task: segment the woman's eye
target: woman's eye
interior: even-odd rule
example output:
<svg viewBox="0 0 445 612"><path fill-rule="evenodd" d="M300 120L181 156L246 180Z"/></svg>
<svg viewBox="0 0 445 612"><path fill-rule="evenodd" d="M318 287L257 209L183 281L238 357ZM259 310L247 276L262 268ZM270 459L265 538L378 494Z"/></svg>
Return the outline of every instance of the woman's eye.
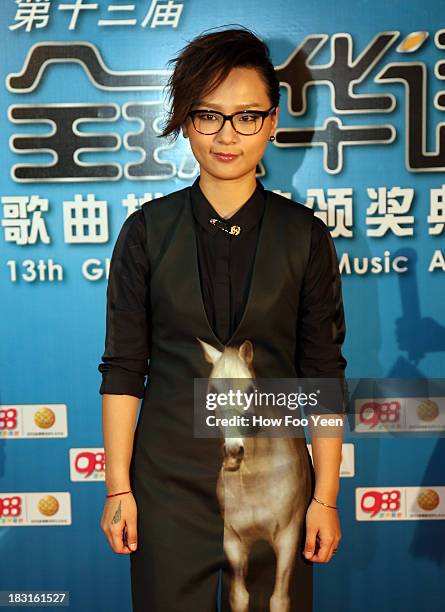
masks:
<svg viewBox="0 0 445 612"><path fill-rule="evenodd" d="M201 114L197 114L197 117L202 120L211 121L212 121L216 118L214 114L206 113L199 113Z"/></svg>
<svg viewBox="0 0 445 612"><path fill-rule="evenodd" d="M258 119L258 115L252 114L245 114L240 116L241 121L246 122L250 122L255 121Z"/></svg>

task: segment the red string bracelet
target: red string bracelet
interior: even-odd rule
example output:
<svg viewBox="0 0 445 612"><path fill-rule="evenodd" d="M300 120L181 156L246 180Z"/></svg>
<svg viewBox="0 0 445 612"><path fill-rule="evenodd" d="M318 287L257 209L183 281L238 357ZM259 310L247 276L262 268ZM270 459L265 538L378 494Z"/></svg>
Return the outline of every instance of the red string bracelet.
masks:
<svg viewBox="0 0 445 612"><path fill-rule="evenodd" d="M113 494L110 494L106 495L106 498L112 497L125 494L130 493L133 491L131 490L127 491Z"/></svg>

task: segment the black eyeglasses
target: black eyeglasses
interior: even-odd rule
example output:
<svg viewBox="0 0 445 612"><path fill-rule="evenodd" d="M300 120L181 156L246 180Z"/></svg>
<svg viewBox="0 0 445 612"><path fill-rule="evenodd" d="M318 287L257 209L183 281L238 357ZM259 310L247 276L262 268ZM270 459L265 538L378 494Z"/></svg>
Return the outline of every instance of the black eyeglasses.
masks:
<svg viewBox="0 0 445 612"><path fill-rule="evenodd" d="M230 115L226 115L220 112L211 110L193 110L188 113L192 120L194 127L199 133L207 135L215 134L221 130L228 119L232 126L237 133L244 135L252 135L257 133L262 129L265 119L274 111L275 105L269 109L264 111L258 110L244 110Z"/></svg>

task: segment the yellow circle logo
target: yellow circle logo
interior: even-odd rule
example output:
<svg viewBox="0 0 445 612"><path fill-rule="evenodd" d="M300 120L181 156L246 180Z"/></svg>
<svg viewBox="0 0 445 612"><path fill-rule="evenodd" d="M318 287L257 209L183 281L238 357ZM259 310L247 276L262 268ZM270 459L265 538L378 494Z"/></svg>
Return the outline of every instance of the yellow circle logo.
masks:
<svg viewBox="0 0 445 612"><path fill-rule="evenodd" d="M55 414L49 407L45 407L38 410L34 415L34 422L38 427L46 429L51 427L55 422Z"/></svg>
<svg viewBox="0 0 445 612"><path fill-rule="evenodd" d="M429 400L425 400L420 403L417 407L417 414L419 419L423 421L432 421L437 418L439 412L439 408L436 402Z"/></svg>
<svg viewBox="0 0 445 612"><path fill-rule="evenodd" d="M439 505L440 499L438 494L435 490L431 489L423 489L418 495L417 502L421 509L427 511L431 511L435 509Z"/></svg>
<svg viewBox="0 0 445 612"><path fill-rule="evenodd" d="M44 497L39 501L38 505L38 509L43 515L48 516L52 516L58 512L59 508L59 501L53 496L49 495Z"/></svg>

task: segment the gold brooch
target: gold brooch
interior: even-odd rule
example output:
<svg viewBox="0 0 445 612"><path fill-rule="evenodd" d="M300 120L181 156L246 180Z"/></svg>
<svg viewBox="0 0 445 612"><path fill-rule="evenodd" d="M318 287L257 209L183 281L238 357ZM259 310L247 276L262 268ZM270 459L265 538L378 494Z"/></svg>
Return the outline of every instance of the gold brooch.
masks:
<svg viewBox="0 0 445 612"><path fill-rule="evenodd" d="M214 218L213 218L209 220L209 222L217 227L222 230L232 235L239 235L241 231L241 230L240 226L236 225L232 225L229 230L226 226L227 225L228 227L228 224L218 219Z"/></svg>

